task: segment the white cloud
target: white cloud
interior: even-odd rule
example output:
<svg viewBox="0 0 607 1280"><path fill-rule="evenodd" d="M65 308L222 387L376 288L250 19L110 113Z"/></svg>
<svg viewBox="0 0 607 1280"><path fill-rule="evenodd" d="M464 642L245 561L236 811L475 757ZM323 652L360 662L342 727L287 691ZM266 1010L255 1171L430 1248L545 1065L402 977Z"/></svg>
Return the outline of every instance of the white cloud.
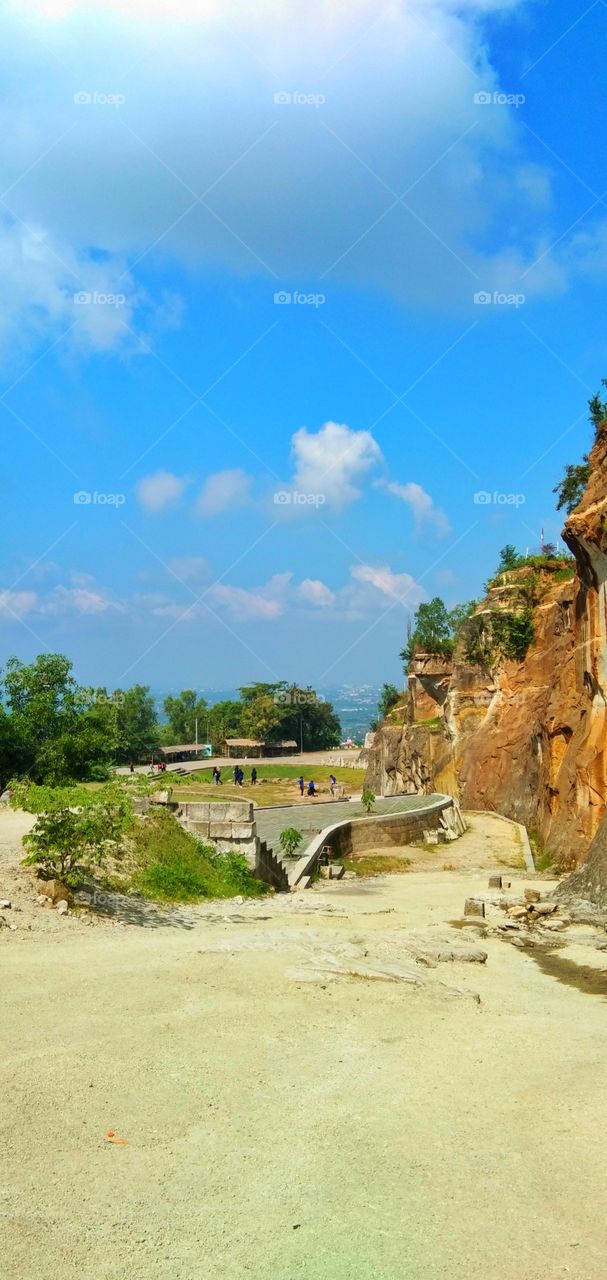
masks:
<svg viewBox="0 0 607 1280"><path fill-rule="evenodd" d="M369 431L356 431L343 424L328 422L315 434L302 427L292 436L292 449L295 461L295 470L291 485L298 493L320 495L329 508L340 510L354 501L360 496L359 482L369 470L382 460L381 449ZM308 511L315 508L303 504L287 509L298 511Z"/></svg>
<svg viewBox="0 0 607 1280"><path fill-rule="evenodd" d="M93 255L87 247L73 248L65 237L55 235L37 221L28 227L0 216L0 353L14 355L15 345L23 351L40 338L59 337L67 348L89 353L131 353L144 350L135 331L150 301L143 289L136 285L121 253ZM169 299L154 310L153 324L155 328L169 328L176 313L176 303Z"/></svg>
<svg viewBox="0 0 607 1280"><path fill-rule="evenodd" d="M351 568L351 576L356 582L367 584L386 597L409 608L415 608L419 602L425 598L425 591L409 573L395 573L387 566L356 565Z"/></svg>
<svg viewBox="0 0 607 1280"><path fill-rule="evenodd" d="M320 608L324 608L329 607L335 603L336 598L335 593L320 580L306 579L302 581L297 590L300 597L312 604Z"/></svg>
<svg viewBox="0 0 607 1280"><path fill-rule="evenodd" d="M491 62L489 37L478 15L517 8L517 0L313 0L264 0L254 7L235 0L131 0L23 0L5 11L2 68L6 91L1 117L7 187L14 212L31 225L42 226L51 244L113 277L117 259L134 262L158 241L156 253L195 269L222 268L244 275L275 272L279 281L312 278L327 268L326 293L333 281L383 289L400 299L448 307L461 300L469 307L474 271L483 278L476 288L493 287L493 264L518 236L512 260L533 260L539 210L550 203L549 172L528 163L521 112L474 104L474 91L502 89ZM321 109L274 105L275 91L321 91L327 96ZM123 105L74 104L75 87L89 94L122 93ZM93 340L111 346L118 338L110 313L87 319L100 328ZM18 273L17 305L8 318L17 333L28 276L23 262ZM190 216L181 217L192 197L187 189L205 196L212 213L199 204ZM80 87L64 69L65 65L87 67ZM39 47L49 46L44 78L40 76ZM158 89L158 49L162 50L163 90ZM198 120L214 120L201 142ZM385 217L395 193L409 193ZM53 145L51 162L38 160ZM57 303L55 285L51 287L51 310Z"/></svg>
<svg viewBox="0 0 607 1280"><path fill-rule="evenodd" d="M56 613L73 612L83 615L96 615L103 614L110 610L121 609L120 605L106 595L99 589L93 590L89 588L57 586L51 595L48 601L43 607L43 613Z"/></svg>
<svg viewBox="0 0 607 1280"><path fill-rule="evenodd" d="M418 484L414 482L409 482L402 484L395 482L386 482L384 488L391 494L397 497L407 504L413 513L416 526L419 530L423 525L432 525L439 536L444 536L451 530L447 517L441 508L437 507L428 493Z"/></svg>
<svg viewBox="0 0 607 1280"><path fill-rule="evenodd" d="M197 512L203 516L211 517L226 511L241 507L247 503L250 494L251 478L244 470L238 468L221 471L209 476L203 485L197 503Z"/></svg>
<svg viewBox="0 0 607 1280"><path fill-rule="evenodd" d="M161 469L156 472L142 478L136 486L136 496L141 506L148 512L156 513L177 502L181 497L189 481L189 477L180 477L166 470Z"/></svg>
<svg viewBox="0 0 607 1280"><path fill-rule="evenodd" d="M225 608L237 621L260 620L272 621L282 615L285 609L287 593L292 577L291 573L275 574L264 586L250 588L234 587L219 583L214 585L206 595L211 605Z"/></svg>
<svg viewBox="0 0 607 1280"><path fill-rule="evenodd" d="M36 592L22 591L0 590L0 616L14 620L23 618L35 608L38 598Z"/></svg>

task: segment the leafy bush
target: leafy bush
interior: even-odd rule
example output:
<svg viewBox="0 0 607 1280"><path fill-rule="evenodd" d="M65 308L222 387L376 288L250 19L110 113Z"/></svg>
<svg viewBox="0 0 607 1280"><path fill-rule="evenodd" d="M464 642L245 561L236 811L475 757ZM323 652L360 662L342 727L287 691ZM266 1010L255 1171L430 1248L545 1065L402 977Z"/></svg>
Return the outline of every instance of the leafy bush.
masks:
<svg viewBox="0 0 607 1280"><path fill-rule="evenodd" d="M36 865L48 875L56 875L66 883L77 883L82 873L103 865L109 857L120 854L125 831L132 821L131 807L127 796L117 787L111 785L93 793L82 786L54 787L16 783L11 786L11 805L38 815L34 828L22 841L30 851L24 860L24 865Z"/></svg>
<svg viewBox="0 0 607 1280"><path fill-rule="evenodd" d="M301 843L303 838L301 832L294 828L290 827L283 830L278 838L282 849L286 856L293 856Z"/></svg>
<svg viewBox="0 0 607 1280"><path fill-rule="evenodd" d="M88 777L88 781L99 782L105 782L109 780L111 775L108 767L101 764L94 764L89 768Z"/></svg>
<svg viewBox="0 0 607 1280"><path fill-rule="evenodd" d="M137 823L134 832L134 850L137 866L133 879L134 886L147 897L174 902L192 902L210 898L223 899L241 895L247 897L261 896L269 891L268 887L254 877L243 855L236 853L219 854L184 830L170 812L162 810Z"/></svg>
<svg viewBox="0 0 607 1280"><path fill-rule="evenodd" d="M529 647L533 644L535 637L533 614L530 606L518 613L494 610L477 615L469 621L464 638L464 651L467 661L484 666L489 665L501 656L523 662Z"/></svg>

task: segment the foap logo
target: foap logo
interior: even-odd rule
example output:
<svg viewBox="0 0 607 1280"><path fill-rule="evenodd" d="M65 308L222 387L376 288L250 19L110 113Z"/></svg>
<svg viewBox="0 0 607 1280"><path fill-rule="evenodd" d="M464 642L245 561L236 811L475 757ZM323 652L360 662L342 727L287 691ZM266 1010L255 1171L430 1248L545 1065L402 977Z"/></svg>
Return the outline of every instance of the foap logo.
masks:
<svg viewBox="0 0 607 1280"><path fill-rule="evenodd" d="M473 100L476 105L488 105L511 106L518 109L525 104L526 98L524 94L520 94L506 93L498 91L480 91L474 94Z"/></svg>
<svg viewBox="0 0 607 1280"><path fill-rule="evenodd" d="M100 890L94 890L78 889L73 892L74 905L88 907L103 910L109 908L112 903L112 898L110 894Z"/></svg>
<svg viewBox="0 0 607 1280"><path fill-rule="evenodd" d="M473 296L474 305L484 305L513 306L516 308L525 304L526 299L526 295L519 293L507 293L497 290L491 291L483 290L476 292Z"/></svg>
<svg viewBox="0 0 607 1280"><path fill-rule="evenodd" d="M317 109L326 103L326 98L324 94L320 93L305 93L298 91L293 92L292 91L278 91L273 94L273 100L274 104L284 106L288 105L295 106L311 106Z"/></svg>
<svg viewBox="0 0 607 1280"><path fill-rule="evenodd" d="M311 506L319 507L325 504L326 498L325 494L319 493L303 493L297 490L287 491L282 490L274 493L273 499L275 505Z"/></svg>
<svg viewBox="0 0 607 1280"><path fill-rule="evenodd" d="M280 305L311 306L317 308L324 305L326 301L326 295L319 293L307 293L297 290L293 292L282 290L273 293L273 300L275 305Z"/></svg>
<svg viewBox="0 0 607 1280"><path fill-rule="evenodd" d="M107 694L104 690L82 689L75 694L74 701L76 705L85 708L90 708L94 706L114 706L119 707L125 704L125 695L117 691L111 694Z"/></svg>
<svg viewBox="0 0 607 1280"><path fill-rule="evenodd" d="M122 493L101 493L97 491L92 492L88 491L79 491L73 494L73 501L75 505L92 505L120 507L126 503L126 495Z"/></svg>
<svg viewBox="0 0 607 1280"><path fill-rule="evenodd" d="M103 305L112 306L116 308L123 306L126 302L126 295L119 293L105 293L98 291L91 292L82 290L74 294L73 299L75 305Z"/></svg>
<svg viewBox="0 0 607 1280"><path fill-rule="evenodd" d="M73 100L75 105L111 106L116 109L124 105L126 101L125 95L120 93L107 93L96 91L89 91L81 90L74 94Z"/></svg>
<svg viewBox="0 0 607 1280"><path fill-rule="evenodd" d="M486 491L478 491L473 498L474 504L481 505L512 506L516 508L525 504L526 499L525 495L518 493L504 493L496 491L492 492Z"/></svg>
<svg viewBox="0 0 607 1280"><path fill-rule="evenodd" d="M282 690L275 693L273 699L276 704L281 706L292 705L298 706L318 704L324 701L322 697L310 690L303 690L296 688L291 688L286 690Z"/></svg>

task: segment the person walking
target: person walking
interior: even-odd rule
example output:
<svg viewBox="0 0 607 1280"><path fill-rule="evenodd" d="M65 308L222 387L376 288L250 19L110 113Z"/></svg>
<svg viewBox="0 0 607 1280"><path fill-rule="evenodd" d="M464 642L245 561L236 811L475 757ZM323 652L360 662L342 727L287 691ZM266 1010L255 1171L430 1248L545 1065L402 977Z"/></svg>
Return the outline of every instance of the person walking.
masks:
<svg viewBox="0 0 607 1280"><path fill-rule="evenodd" d="M332 774L330 777L330 787L331 795L334 796L337 783L336 777Z"/></svg>
<svg viewBox="0 0 607 1280"><path fill-rule="evenodd" d="M251 770L251 783L252 785L256 785L257 779L257 771L255 767L254 766Z"/></svg>
<svg viewBox="0 0 607 1280"><path fill-rule="evenodd" d="M300 791L301 798L304 794L305 784L303 776L301 775L298 780L298 784Z"/></svg>

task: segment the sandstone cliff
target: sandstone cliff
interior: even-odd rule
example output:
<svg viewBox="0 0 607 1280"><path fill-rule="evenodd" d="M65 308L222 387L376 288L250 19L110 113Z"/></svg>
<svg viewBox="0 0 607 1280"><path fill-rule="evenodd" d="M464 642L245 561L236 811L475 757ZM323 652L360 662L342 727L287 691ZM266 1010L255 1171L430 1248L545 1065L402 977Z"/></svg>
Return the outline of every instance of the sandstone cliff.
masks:
<svg viewBox="0 0 607 1280"><path fill-rule="evenodd" d="M366 784L378 793L449 791L468 809L494 809L532 829L564 868L582 859L604 816L607 793L607 440L601 438L591 453L591 478L582 502L567 520L563 536L575 557L577 573L567 580L567 571L554 565L536 574L523 568L500 576L472 621L480 629L503 612L531 608L535 640L520 660L475 652L471 661L470 642L459 641L452 661L418 653L410 667L408 693L380 728L371 751Z"/></svg>

